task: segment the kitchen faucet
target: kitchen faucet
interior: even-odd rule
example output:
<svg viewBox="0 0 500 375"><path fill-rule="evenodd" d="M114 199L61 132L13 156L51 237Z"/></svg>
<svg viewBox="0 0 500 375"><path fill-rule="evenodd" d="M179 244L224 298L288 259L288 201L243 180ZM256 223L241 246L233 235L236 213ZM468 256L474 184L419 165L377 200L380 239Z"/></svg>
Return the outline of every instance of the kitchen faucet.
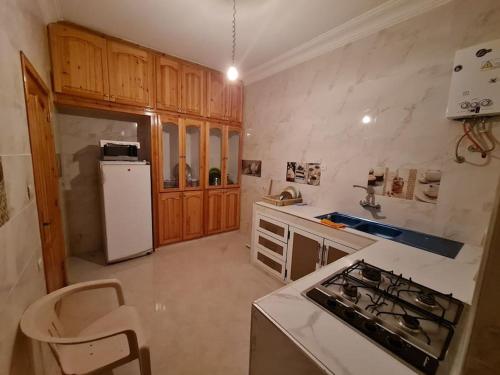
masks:
<svg viewBox="0 0 500 375"><path fill-rule="evenodd" d="M358 188L360 188L366 190L367 194L365 199L360 201L360 205L365 208L371 208L376 210L380 210L381 209L381 205L376 203L375 200L375 192L374 187L369 185L365 187L366 186L357 185L353 185L353 187Z"/></svg>

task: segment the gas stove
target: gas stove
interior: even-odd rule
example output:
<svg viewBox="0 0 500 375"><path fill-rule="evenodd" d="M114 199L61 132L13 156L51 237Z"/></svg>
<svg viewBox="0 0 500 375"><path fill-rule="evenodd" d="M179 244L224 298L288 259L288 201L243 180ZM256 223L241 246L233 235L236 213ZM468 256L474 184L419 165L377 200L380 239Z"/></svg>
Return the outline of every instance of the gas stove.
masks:
<svg viewBox="0 0 500 375"><path fill-rule="evenodd" d="M326 310L419 370L426 374L435 374L440 363L445 357L454 333L454 329L460 318L464 307L463 303L452 296L435 291L391 271L387 271L362 261L357 261L352 265L334 274L306 291L305 296Z"/></svg>

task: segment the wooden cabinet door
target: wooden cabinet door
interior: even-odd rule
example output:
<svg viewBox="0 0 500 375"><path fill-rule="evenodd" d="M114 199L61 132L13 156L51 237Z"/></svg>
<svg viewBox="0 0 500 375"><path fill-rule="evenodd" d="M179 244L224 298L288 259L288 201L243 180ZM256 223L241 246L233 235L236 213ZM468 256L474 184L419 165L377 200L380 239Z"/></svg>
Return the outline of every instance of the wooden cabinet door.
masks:
<svg viewBox="0 0 500 375"><path fill-rule="evenodd" d="M180 111L181 103L181 63L176 60L163 56L155 56L156 68L156 102L157 108L174 111Z"/></svg>
<svg viewBox="0 0 500 375"><path fill-rule="evenodd" d="M160 191L173 191L182 190L184 178L183 174L184 170L182 167L182 151L183 146L182 139L182 131L179 118L175 116L159 114L160 130L160 136L158 140L158 151L159 169Z"/></svg>
<svg viewBox="0 0 500 375"><path fill-rule="evenodd" d="M182 112L201 116L204 115L205 109L206 85L204 69L198 66L187 64L182 64L182 77L181 81L182 83L181 95L182 103Z"/></svg>
<svg viewBox="0 0 500 375"><path fill-rule="evenodd" d="M321 263L323 242L323 238L296 228L290 227L290 239L288 243L287 260L287 281L294 281L304 276L313 272L318 268L321 267Z"/></svg>
<svg viewBox="0 0 500 375"><path fill-rule="evenodd" d="M215 190L208 190L207 193L205 218L206 226L206 234L220 233L223 229L223 218L224 194L224 190L219 189Z"/></svg>
<svg viewBox="0 0 500 375"><path fill-rule="evenodd" d="M153 55L146 50L123 43L115 41L108 41L107 45L109 74L110 96L110 100L119 103L141 106L148 106L152 107L153 103Z"/></svg>
<svg viewBox="0 0 500 375"><path fill-rule="evenodd" d="M203 236L203 191L191 191L183 193L183 239L186 240Z"/></svg>
<svg viewBox="0 0 500 375"><path fill-rule="evenodd" d="M203 185L205 156L204 154L205 148L204 140L205 134L204 122L200 120L186 117L181 118L182 130L181 164L184 181L181 185L186 190L200 190Z"/></svg>
<svg viewBox="0 0 500 375"><path fill-rule="evenodd" d="M229 99L227 103L227 116L230 121L238 123L242 123L243 105L243 87L241 82L228 83L228 93Z"/></svg>
<svg viewBox="0 0 500 375"><path fill-rule="evenodd" d="M161 193L159 200L159 239L160 245L163 245L182 240L182 193L178 192L172 193Z"/></svg>
<svg viewBox="0 0 500 375"><path fill-rule="evenodd" d="M60 93L95 99L107 100L109 96L108 73L106 46L106 39L83 30L63 24L49 24L49 33L51 52L53 81L54 91Z"/></svg>
<svg viewBox="0 0 500 375"><path fill-rule="evenodd" d="M240 218L240 189L229 189L224 191L224 195L223 210L224 208L223 217L223 230L226 231L234 230L239 228Z"/></svg>
<svg viewBox="0 0 500 375"><path fill-rule="evenodd" d="M208 74L208 117L219 119L227 120L227 104L228 93L224 76L221 72L209 71Z"/></svg>

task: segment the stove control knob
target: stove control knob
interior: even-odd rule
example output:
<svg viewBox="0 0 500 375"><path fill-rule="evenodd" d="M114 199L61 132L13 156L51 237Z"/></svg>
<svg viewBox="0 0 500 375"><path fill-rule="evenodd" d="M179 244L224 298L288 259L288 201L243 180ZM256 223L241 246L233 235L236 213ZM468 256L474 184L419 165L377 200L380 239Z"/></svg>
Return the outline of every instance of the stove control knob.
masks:
<svg viewBox="0 0 500 375"><path fill-rule="evenodd" d="M399 350L403 349L404 345L404 343L401 337L395 334L391 334L386 340L390 347L394 349Z"/></svg>
<svg viewBox="0 0 500 375"><path fill-rule="evenodd" d="M465 101L461 103L460 102L460 107L461 109L465 109L469 108L470 104L469 102Z"/></svg>
<svg viewBox="0 0 500 375"><path fill-rule="evenodd" d="M337 300L333 297L329 297L327 301L327 306L330 308L335 308L337 305Z"/></svg>
<svg viewBox="0 0 500 375"><path fill-rule="evenodd" d="M490 106L494 103L493 102L491 99L487 98L484 99L480 101L480 105L484 107L489 106Z"/></svg>

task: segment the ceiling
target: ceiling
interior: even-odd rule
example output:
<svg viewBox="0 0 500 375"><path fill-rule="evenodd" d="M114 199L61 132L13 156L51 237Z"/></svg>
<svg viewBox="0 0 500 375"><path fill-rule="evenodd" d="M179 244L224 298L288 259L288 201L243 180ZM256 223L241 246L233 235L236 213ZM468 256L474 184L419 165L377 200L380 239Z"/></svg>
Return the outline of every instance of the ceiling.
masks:
<svg viewBox="0 0 500 375"><path fill-rule="evenodd" d="M231 64L232 0L60 0L62 15L65 20L80 24L107 34L129 40L148 47L220 70L224 70ZM385 0L237 0L237 40L236 63L242 73L243 80L245 72L251 70L333 28L382 4Z"/></svg>

